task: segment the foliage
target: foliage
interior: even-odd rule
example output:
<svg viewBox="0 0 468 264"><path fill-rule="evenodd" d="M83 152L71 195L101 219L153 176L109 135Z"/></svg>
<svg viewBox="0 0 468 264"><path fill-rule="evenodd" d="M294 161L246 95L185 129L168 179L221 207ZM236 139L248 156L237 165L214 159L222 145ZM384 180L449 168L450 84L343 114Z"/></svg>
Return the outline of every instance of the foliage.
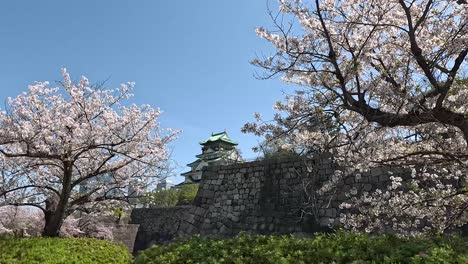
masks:
<svg viewBox="0 0 468 264"><path fill-rule="evenodd" d="M117 206L140 194L143 189L156 182L159 174L167 164L169 154L166 147L175 137L178 131L162 130L157 122L161 111L148 105L137 106L127 102L132 96L133 83L122 84L120 88L112 89L104 89L102 85L92 86L84 75L77 83L72 82L66 69L62 69L63 79L60 83L63 89L57 87L49 88L49 82L37 82L29 87L28 91L7 100L7 108L0 112L0 170L2 174L0 181L0 204L35 206L43 211L45 216L44 235L57 236L63 220L77 210L88 212L100 210L102 206Z"/></svg>
<svg viewBox="0 0 468 264"><path fill-rule="evenodd" d="M124 210L120 207L114 209L114 215L116 218L116 223L119 224L121 220L124 215Z"/></svg>
<svg viewBox="0 0 468 264"><path fill-rule="evenodd" d="M180 205L185 205L192 204L195 198L199 188L198 184L184 184L181 189L179 194L178 203Z"/></svg>
<svg viewBox="0 0 468 264"><path fill-rule="evenodd" d="M172 207L174 206L178 203L181 191L179 189L171 188L172 189L155 190L146 194L145 196L141 198L141 202L146 205L150 206L159 207Z"/></svg>
<svg viewBox="0 0 468 264"><path fill-rule="evenodd" d="M215 239L196 237L164 246L155 246L139 254L135 260L135 264L152 263L245 263L391 263L466 263L468 259L468 252L466 251L468 240L464 240L459 237L437 238L432 239L424 238L417 238L405 239L390 235L369 236L365 234L343 233L335 234L318 234L313 238L298 238L290 236L265 236L241 234L234 238L228 239Z"/></svg>
<svg viewBox="0 0 468 264"><path fill-rule="evenodd" d="M277 159L299 157L301 153L300 154L300 150L295 149L284 140L278 139L273 139L269 140L265 140L259 144L259 146L254 148L253 150L262 154L262 159Z"/></svg>
<svg viewBox="0 0 468 264"><path fill-rule="evenodd" d="M151 192L146 194L145 196L141 198L142 203L150 206L159 207L172 207L178 205L185 205L192 204L195 198L198 191L198 184L185 184L179 189L174 188L162 190L155 190Z"/></svg>
<svg viewBox="0 0 468 264"><path fill-rule="evenodd" d="M106 241L88 238L24 238L20 239L14 238L0 237L0 264L16 264L14 263L35 264L74 263L86 264L103 263L119 263L126 264L131 262L131 256L126 248L121 245L114 244Z"/></svg>
<svg viewBox="0 0 468 264"><path fill-rule="evenodd" d="M262 78L280 76L283 81L299 85L296 92L275 104L276 113L273 122L263 120L259 114L255 114L256 121L245 125L242 131L264 136L268 139L285 138L292 147L332 153L339 167L329 183L323 186L321 193L331 192L345 177L359 177L372 167L393 166L413 171L408 182L404 182L401 177L393 176L389 190L381 190L352 197L344 207L352 209L342 217L343 225L352 230L381 231L390 226L397 232L413 234L421 230L445 231L468 222L468 143L468 89L467 85L468 25L467 1L431 0L399 1L395 0L366 1L362 0L341 1L321 0L311 1L279 0L279 12L270 12L274 25L273 29L257 28L257 34L272 44L277 51L271 56L253 59L252 63L266 70Z"/></svg>

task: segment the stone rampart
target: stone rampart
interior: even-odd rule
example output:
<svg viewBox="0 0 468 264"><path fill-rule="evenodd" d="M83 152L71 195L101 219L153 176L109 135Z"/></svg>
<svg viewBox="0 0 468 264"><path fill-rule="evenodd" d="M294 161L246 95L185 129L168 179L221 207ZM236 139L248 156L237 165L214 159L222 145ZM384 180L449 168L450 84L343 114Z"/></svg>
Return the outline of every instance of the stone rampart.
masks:
<svg viewBox="0 0 468 264"><path fill-rule="evenodd" d="M308 160L294 159L281 159L257 161L230 165L209 167L204 170L198 193L192 206L178 206L171 208L147 208L135 209L132 213L131 222L140 226L135 246L136 250L143 249L154 243L163 243L179 236L195 234L228 236L236 234L242 231L261 234L284 233L298 233L305 234L320 231L324 231L331 225L338 224L340 211L339 205L348 199L347 193L352 190L359 192L366 191L371 191L377 188L384 189L389 182L390 175L385 169L376 168L361 176L358 181L355 177L346 178L339 182L338 187L327 193L318 195L317 190L334 175L335 166L330 155L321 155ZM393 170L394 174L409 175Z"/></svg>

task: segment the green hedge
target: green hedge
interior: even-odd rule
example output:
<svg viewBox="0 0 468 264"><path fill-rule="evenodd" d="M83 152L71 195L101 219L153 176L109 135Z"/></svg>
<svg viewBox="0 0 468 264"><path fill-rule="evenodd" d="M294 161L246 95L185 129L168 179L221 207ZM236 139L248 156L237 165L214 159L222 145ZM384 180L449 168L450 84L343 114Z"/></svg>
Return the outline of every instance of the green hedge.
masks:
<svg viewBox="0 0 468 264"><path fill-rule="evenodd" d="M184 184L181 189L179 194L178 205L184 205L193 204L193 202L195 198L198 191L199 185L197 184Z"/></svg>
<svg viewBox="0 0 468 264"><path fill-rule="evenodd" d="M160 190L155 190L146 194L145 196L141 198L141 202L144 204L153 206L162 207L173 207L177 205L179 199L180 191L180 190L173 188L174 189Z"/></svg>
<svg viewBox="0 0 468 264"><path fill-rule="evenodd" d="M174 188L165 190L155 190L146 194L140 201L144 204L152 206L161 207L172 207L178 205L187 205L192 204L195 198L198 191L198 184L185 184L179 189Z"/></svg>
<svg viewBox="0 0 468 264"><path fill-rule="evenodd" d="M127 264L131 262L132 258L127 249L123 246L106 241L89 238L12 238L0 237L0 264L14 264L18 263L31 264L54 264L63 263L70 264L74 263L78 264L95 263L106 263Z"/></svg>
<svg viewBox="0 0 468 264"><path fill-rule="evenodd" d="M459 237L437 238L422 238L404 239L389 235L371 236L364 234L342 233L334 234L318 234L312 239L305 238L301 239L289 236L260 236L243 234L231 239L213 239L194 237L189 240L181 241L165 246L155 246L141 253L135 260L135 264L160 263L168 264L175 263L236 263L240 264L253 263L259 264L264 263L360 263L468 263L468 239Z"/></svg>

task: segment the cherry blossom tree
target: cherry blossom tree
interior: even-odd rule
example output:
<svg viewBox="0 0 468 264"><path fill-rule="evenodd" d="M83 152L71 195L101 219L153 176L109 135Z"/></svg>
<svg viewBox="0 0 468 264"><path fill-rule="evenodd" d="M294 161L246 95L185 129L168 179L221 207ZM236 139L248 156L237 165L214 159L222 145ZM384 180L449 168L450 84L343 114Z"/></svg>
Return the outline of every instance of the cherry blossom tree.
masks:
<svg viewBox="0 0 468 264"><path fill-rule="evenodd" d="M37 208L30 206L18 206L6 205L4 206L0 206L0 215L2 216L0 219L0 235L12 235L18 237L36 237L41 235L44 227L44 214ZM100 239L113 240L112 225L101 222L102 214L96 215L86 215L86 217L76 218L72 215L69 216L64 220L60 230L60 237L92 237Z"/></svg>
<svg viewBox="0 0 468 264"><path fill-rule="evenodd" d="M360 194L344 204L343 208L354 208L355 214L343 214L343 222L347 228L371 231L382 230L389 226L400 232L413 232L421 229L422 223L432 229L443 231L468 222L467 168L468 162L468 78L467 74L468 34L467 1L439 0L361 0L343 1L325 0L321 1L279 0L279 13L270 12L275 29L257 28L257 34L273 44L277 52L271 56L254 59L252 63L267 70L260 78L280 76L283 81L297 85L297 91L275 105L277 112L273 122L265 121L256 113L256 122L246 124L242 130L271 138L287 136L295 145L317 151L330 151L341 166L332 181L324 186L322 192L330 191L336 182L351 174L358 175L373 166L393 166L406 168L412 171L410 179L404 181L399 177L393 177L389 190Z"/></svg>
<svg viewBox="0 0 468 264"><path fill-rule="evenodd" d="M0 235L6 234L10 235L23 236L37 236L41 234L41 230L44 224L44 218L42 213L37 208L29 207L22 207L6 205L7 206L0 206Z"/></svg>
<svg viewBox="0 0 468 264"><path fill-rule="evenodd" d="M87 78L83 76L78 82L73 83L66 69L62 69L63 80L59 83L62 88L55 87L49 88L49 82L37 82L29 87L28 92L23 92L15 98L8 98L6 109L0 112L0 205L35 206L44 212L45 224L43 236L57 236L64 219L77 210L88 212L116 203L125 202L141 193L142 189L158 180L159 172L167 165L168 155L167 146L176 136L179 131L163 130L157 121L161 111L148 105L137 106L126 102L132 97L133 83L122 84L118 89L105 89L101 86L91 86Z"/></svg>

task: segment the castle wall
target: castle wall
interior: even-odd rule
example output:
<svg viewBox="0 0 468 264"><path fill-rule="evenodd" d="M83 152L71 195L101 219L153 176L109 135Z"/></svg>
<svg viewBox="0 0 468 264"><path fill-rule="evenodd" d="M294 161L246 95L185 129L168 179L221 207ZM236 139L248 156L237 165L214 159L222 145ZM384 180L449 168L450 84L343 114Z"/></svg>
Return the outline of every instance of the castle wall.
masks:
<svg viewBox="0 0 468 264"><path fill-rule="evenodd" d="M192 215L191 210L193 206L175 206L177 207L159 208L141 208L133 209L131 216L131 222L139 225L139 227L134 246L135 251L148 248L153 244L163 244L176 238L186 233L191 234L196 232L188 231L184 232L181 227L184 222L191 218Z"/></svg>
<svg viewBox="0 0 468 264"><path fill-rule="evenodd" d="M132 213L132 223L140 225L135 246L136 250L143 249L154 243L163 243L177 237L195 234L229 236L244 231L261 234L284 233L293 233L308 234L318 231L326 231L329 225L339 224L340 204L350 198L345 195L353 188L360 192L373 190L377 188L384 189L389 182L389 175L385 169L376 168L365 174L357 182L354 176L341 180L337 188L325 194L317 195L316 191L333 176L336 166L329 155L322 155L308 160L292 159L281 159L258 161L222 166L206 167L193 206L179 206L172 208L148 208L134 209ZM400 171L401 176L409 175ZM399 174L393 170L394 174Z"/></svg>
<svg viewBox="0 0 468 264"><path fill-rule="evenodd" d="M139 227L138 225L130 224L118 224L116 225L112 225L108 227L110 227L112 231L113 237L112 241L121 243L127 247L130 252L133 252L134 246L134 244L136 240L136 236L138 233Z"/></svg>

